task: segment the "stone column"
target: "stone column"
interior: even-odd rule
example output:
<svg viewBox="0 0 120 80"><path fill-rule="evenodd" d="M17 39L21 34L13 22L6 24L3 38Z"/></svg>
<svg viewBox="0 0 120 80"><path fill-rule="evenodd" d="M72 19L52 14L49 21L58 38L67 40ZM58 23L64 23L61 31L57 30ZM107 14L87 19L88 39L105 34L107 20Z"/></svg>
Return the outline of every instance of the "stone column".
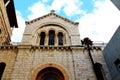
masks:
<svg viewBox="0 0 120 80"><path fill-rule="evenodd" d="M54 43L55 41L55 46L58 46L58 33L55 33L55 40Z"/></svg>
<svg viewBox="0 0 120 80"><path fill-rule="evenodd" d="M43 44L48 45L49 38L48 33L46 33L45 38L45 43Z"/></svg>

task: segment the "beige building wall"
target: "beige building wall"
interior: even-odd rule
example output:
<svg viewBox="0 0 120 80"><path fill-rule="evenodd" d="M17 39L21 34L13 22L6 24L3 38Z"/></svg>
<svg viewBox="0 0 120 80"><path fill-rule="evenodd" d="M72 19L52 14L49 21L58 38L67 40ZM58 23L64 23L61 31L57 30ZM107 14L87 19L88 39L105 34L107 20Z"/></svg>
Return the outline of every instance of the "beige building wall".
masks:
<svg viewBox="0 0 120 80"><path fill-rule="evenodd" d="M3 47L1 45L0 50L0 62L2 62L6 63L6 67L2 77L2 80L9 80L7 79L14 80L34 80L37 76L37 75L41 69L43 69L46 67L54 67L59 68L68 79L69 80L88 80L86 79L92 80L96 80L96 79L92 66L91 62L88 55L87 51L83 51L84 47L67 47L69 46L63 47L46 47L34 46L30 46L20 45L22 46L12 47L14 46L8 47L9 46ZM93 55L94 61L99 62L104 66L106 65L104 61L104 58L100 56L101 55L101 51L99 50L94 50ZM105 74L106 78L108 76L106 73L106 67L103 67L103 69L105 70ZM109 78L106 79L109 80ZM95 55L96 54L97 54L99 55Z"/></svg>
<svg viewBox="0 0 120 80"><path fill-rule="evenodd" d="M22 44L31 45L39 45L38 42L39 44L39 40L37 43L37 39L40 39L36 37L40 36L39 35L41 31L44 31L48 34L49 29L50 30L54 30L56 34L61 31L61 33L62 31L65 37L65 44L63 45L81 45L80 37L78 29L78 23L76 22L69 21L69 20L58 15L53 12L50 13L44 16L28 22L26 22L26 26L25 31L23 35Z"/></svg>
<svg viewBox="0 0 120 80"><path fill-rule="evenodd" d="M85 49L81 44L80 36L78 30L78 24L77 22L73 22L56 14L52 11L51 12L51 13L28 22L26 22L26 27L25 31L23 35L23 38L21 43L15 46L16 45L1 45L0 48L0 62L4 62L6 65L4 72L2 76L2 80L36 80L36 78L39 72L44 69L48 67L52 67L57 69L62 72L63 76L64 76L64 80L96 80L96 78L91 62L89 58L88 53ZM102 54L101 50L96 48L91 52L92 54L92 56L95 62L98 62L104 65L106 65L103 57ZM50 30L54 30L55 32L55 45L48 45L48 38L49 40L48 34ZM39 45L40 43L40 36L41 32L46 32L45 43L44 45ZM62 32L63 34L63 45L58 45L58 40L57 36L59 32ZM107 76L107 71L106 67L103 67L105 76Z"/></svg>
<svg viewBox="0 0 120 80"><path fill-rule="evenodd" d="M6 64L4 72L2 76L2 80L10 80L11 79L11 75L14 69L14 66L16 59L18 51L17 47L15 46L0 46L0 63L2 63L2 62Z"/></svg>

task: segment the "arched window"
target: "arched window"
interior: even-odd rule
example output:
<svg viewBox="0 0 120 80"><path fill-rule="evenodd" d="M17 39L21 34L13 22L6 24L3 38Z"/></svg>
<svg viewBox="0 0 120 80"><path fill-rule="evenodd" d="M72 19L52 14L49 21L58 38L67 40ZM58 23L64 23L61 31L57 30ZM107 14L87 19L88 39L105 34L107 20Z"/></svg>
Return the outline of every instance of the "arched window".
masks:
<svg viewBox="0 0 120 80"><path fill-rule="evenodd" d="M54 45L55 37L55 31L51 30L49 32L49 41L48 45Z"/></svg>
<svg viewBox="0 0 120 80"><path fill-rule="evenodd" d="M98 80L105 80L104 72L102 66L103 65L99 63L95 63L94 66L94 67L96 74Z"/></svg>
<svg viewBox="0 0 120 80"><path fill-rule="evenodd" d="M1 63L0 64L0 80L1 80L2 76L3 73L6 66L7 65L3 62Z"/></svg>
<svg viewBox="0 0 120 80"><path fill-rule="evenodd" d="M36 80L65 80L62 72L56 68L50 67L46 67L48 68L45 68L38 73L36 77Z"/></svg>
<svg viewBox="0 0 120 80"><path fill-rule="evenodd" d="M60 32L58 34L58 45L63 45L63 34L64 33Z"/></svg>
<svg viewBox="0 0 120 80"><path fill-rule="evenodd" d="M44 45L45 43L45 32L41 32L40 37L40 45Z"/></svg>

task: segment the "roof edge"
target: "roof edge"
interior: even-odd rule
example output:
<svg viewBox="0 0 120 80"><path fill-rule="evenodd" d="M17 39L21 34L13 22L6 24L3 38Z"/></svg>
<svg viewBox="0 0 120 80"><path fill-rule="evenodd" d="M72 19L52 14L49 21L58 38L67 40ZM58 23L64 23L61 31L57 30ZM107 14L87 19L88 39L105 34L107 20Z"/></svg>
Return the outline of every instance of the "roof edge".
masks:
<svg viewBox="0 0 120 80"><path fill-rule="evenodd" d="M32 23L37 21L40 20L41 20L51 15L55 15L55 16L64 20L65 21L69 22L74 25L78 25L80 23L78 22L74 22L70 20L59 15L53 12L56 12L53 10L52 9L50 13L43 16L37 18L30 21L25 21L26 25L28 25L32 24Z"/></svg>
<svg viewBox="0 0 120 80"><path fill-rule="evenodd" d="M18 26L16 14L13 0L10 0L10 2L6 7L6 9L8 17L10 24L11 28L12 27L18 28Z"/></svg>

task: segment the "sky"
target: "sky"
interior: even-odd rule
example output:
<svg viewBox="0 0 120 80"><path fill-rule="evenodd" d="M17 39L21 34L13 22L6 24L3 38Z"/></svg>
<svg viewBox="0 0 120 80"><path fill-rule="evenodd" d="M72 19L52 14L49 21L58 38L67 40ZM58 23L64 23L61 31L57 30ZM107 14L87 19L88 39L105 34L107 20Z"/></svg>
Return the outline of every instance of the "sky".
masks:
<svg viewBox="0 0 120 80"><path fill-rule="evenodd" d="M26 25L25 26L25 21L29 21L34 19L45 15L49 13L50 13L51 10L55 10L55 13L70 20L74 22L79 22L79 26L78 27L80 34L80 38L81 40L85 38L85 37L89 37L92 41L99 42L103 42L108 43L111 38L116 30L120 24L120 12L114 5L110 0L14 0L14 3L17 17L18 25L19 28L14 28L12 34L13 34L11 39L13 43L14 42L21 42L22 38L22 36L24 32Z"/></svg>

